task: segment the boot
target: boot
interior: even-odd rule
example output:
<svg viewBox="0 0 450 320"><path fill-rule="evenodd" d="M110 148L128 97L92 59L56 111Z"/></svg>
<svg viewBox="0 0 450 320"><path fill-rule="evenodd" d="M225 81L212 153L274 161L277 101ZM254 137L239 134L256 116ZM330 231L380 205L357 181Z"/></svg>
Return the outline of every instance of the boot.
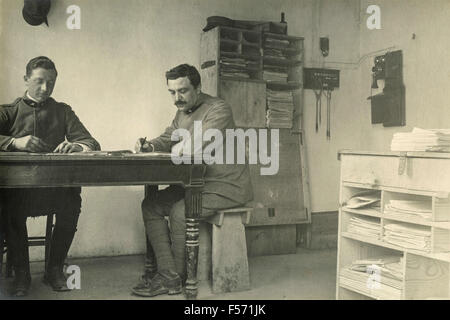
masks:
<svg viewBox="0 0 450 320"><path fill-rule="evenodd" d="M145 268L144 272L139 279L139 281L132 289L132 291L136 290L140 290L145 288L148 287L152 279L156 276L158 270L154 269Z"/></svg>
<svg viewBox="0 0 450 320"><path fill-rule="evenodd" d="M48 285L51 286L54 291L61 292L70 290L67 286L67 280L65 275L63 271L64 262L66 258L72 242L75 233L75 229L71 229L67 228L65 229L56 227L52 239L50 250L48 266L45 272L43 282Z"/></svg>
<svg viewBox="0 0 450 320"><path fill-rule="evenodd" d="M31 278L29 270L21 268L22 269L16 269L15 272L15 276L12 289L12 296L19 297L23 297L28 295L28 293L31 283Z"/></svg>
<svg viewBox="0 0 450 320"><path fill-rule="evenodd" d="M60 266L55 266L49 267L47 271L45 272L43 282L48 285L52 287L53 290L59 292L70 291L70 290L67 286L67 280L64 274L63 270L63 266L62 265Z"/></svg>
<svg viewBox="0 0 450 320"><path fill-rule="evenodd" d="M158 272L155 277L153 277L148 285L140 289L133 289L133 293L139 296L152 297L157 295L166 294L173 295L181 293L182 289L182 285L180 276L176 272L168 270L164 270Z"/></svg>

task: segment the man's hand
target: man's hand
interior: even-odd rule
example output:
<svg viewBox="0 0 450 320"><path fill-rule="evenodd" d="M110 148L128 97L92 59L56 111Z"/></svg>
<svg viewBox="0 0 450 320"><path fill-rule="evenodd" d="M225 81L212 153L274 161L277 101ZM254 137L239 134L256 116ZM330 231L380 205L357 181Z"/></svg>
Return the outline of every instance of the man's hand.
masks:
<svg viewBox="0 0 450 320"><path fill-rule="evenodd" d="M41 139L37 137L30 135L19 138L15 138L14 142L13 143L13 147L14 149L19 151L34 152L50 152L52 147Z"/></svg>
<svg viewBox="0 0 450 320"><path fill-rule="evenodd" d="M79 144L73 143L66 141L65 141L61 143L52 151L55 153L68 153L79 152L83 151L83 149Z"/></svg>
<svg viewBox="0 0 450 320"><path fill-rule="evenodd" d="M136 143L135 145L135 149L136 153L143 152L153 152L153 145L152 145L148 142L147 142L145 138L139 138Z"/></svg>

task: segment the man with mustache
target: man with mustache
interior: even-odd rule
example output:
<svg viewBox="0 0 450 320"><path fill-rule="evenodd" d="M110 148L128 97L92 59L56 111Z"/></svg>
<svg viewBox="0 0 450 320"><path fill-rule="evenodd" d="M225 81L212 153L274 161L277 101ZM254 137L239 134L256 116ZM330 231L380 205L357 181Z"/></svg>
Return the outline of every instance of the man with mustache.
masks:
<svg viewBox="0 0 450 320"><path fill-rule="evenodd" d="M80 121L69 105L56 101L50 97L56 82L57 72L55 65L49 58L41 56L30 60L26 67L25 84L27 89L23 97L17 98L12 104L0 106L0 150L9 152L60 153L68 153L95 150L100 150L100 146ZM11 254L15 277L12 290L14 296L27 296L31 281L29 264L28 241L26 222L28 216L38 216L54 212L56 216L56 222L53 233L47 271L45 270L44 281L56 291L67 291L66 279L63 273L63 265L75 234L81 206L80 187L70 188L36 188L8 189L0 190L0 197L3 217L2 226L6 225L7 243Z"/></svg>
<svg viewBox="0 0 450 320"><path fill-rule="evenodd" d="M143 218L147 236L156 257L157 267L149 266L141 278L141 282L132 289L133 294L149 297L167 293L172 294L181 293L182 283L186 276L185 267L185 215L184 188L174 185L149 195L143 200L142 205ZM194 121L201 121L203 130L214 129L220 130L225 137L225 130L235 128L231 109L224 100L202 93L200 75L195 67L186 64L182 64L166 72L166 77L168 89L174 103L178 110L172 123L162 135L148 142L141 138L137 141L135 148L137 152L149 152L156 151L171 152L187 141L172 141L171 137L173 132L178 128L188 130L193 137ZM202 194L202 218L214 214L216 210L241 206L253 199L253 194L248 167L247 165L222 164L212 164L207 166L204 179L205 185ZM169 216L170 230L164 217ZM203 150L209 142L203 142Z"/></svg>

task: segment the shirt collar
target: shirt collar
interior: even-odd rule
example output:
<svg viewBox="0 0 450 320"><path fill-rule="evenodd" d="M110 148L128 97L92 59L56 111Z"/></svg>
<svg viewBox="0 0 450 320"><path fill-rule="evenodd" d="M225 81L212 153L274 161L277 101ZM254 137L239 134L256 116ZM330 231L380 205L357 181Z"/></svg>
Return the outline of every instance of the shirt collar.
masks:
<svg viewBox="0 0 450 320"><path fill-rule="evenodd" d="M48 99L44 101L40 102L38 102L33 98L29 95L28 91L26 91L23 97L23 101L28 105L32 107L41 107L45 104Z"/></svg>
<svg viewBox="0 0 450 320"><path fill-rule="evenodd" d="M25 95L26 95L26 99L27 97L28 99L33 101L37 103L40 103L34 99L34 98L29 95L28 90Z"/></svg>
<svg viewBox="0 0 450 320"><path fill-rule="evenodd" d="M203 103L205 100L205 96L201 91L200 93L197 100L196 104L190 109L185 113L187 114L191 114L195 112Z"/></svg>

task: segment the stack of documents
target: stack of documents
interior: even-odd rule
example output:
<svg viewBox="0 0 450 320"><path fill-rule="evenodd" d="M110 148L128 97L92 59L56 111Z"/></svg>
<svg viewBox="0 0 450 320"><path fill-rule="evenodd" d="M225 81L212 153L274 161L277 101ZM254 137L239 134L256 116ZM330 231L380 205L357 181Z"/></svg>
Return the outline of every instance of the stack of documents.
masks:
<svg viewBox="0 0 450 320"><path fill-rule="evenodd" d="M247 72L243 72L242 70L221 70L220 74L221 76L230 77L243 78L247 79L251 77L250 76Z"/></svg>
<svg viewBox="0 0 450 320"><path fill-rule="evenodd" d="M384 226L384 233L383 240L386 242L406 248L418 250L427 252L431 251L431 232L430 228L425 226L402 223L392 223Z"/></svg>
<svg viewBox="0 0 450 320"><path fill-rule="evenodd" d="M450 129L430 129L426 130L418 128L414 128L411 132L394 133L391 145L391 151L421 151L450 152Z"/></svg>
<svg viewBox="0 0 450 320"><path fill-rule="evenodd" d="M385 206L384 212L387 214L397 215L407 217L420 217L426 219L431 219L432 211L432 205L431 200L391 200Z"/></svg>
<svg viewBox="0 0 450 320"><path fill-rule="evenodd" d="M288 129L292 128L293 121L293 117L292 112L289 114L285 112L272 109L267 110L267 126L270 128L283 128Z"/></svg>
<svg viewBox="0 0 450 320"><path fill-rule="evenodd" d="M380 205L381 195L380 191L377 191L370 190L366 191L360 192L352 196L345 204L346 207L352 209L368 208L372 208L379 211L380 209Z"/></svg>
<svg viewBox="0 0 450 320"><path fill-rule="evenodd" d="M354 261L351 266L342 269L340 275L340 283L349 286L369 295L379 299L400 299L402 292L403 266L402 261L402 257L396 256L384 256L382 257Z"/></svg>
<svg viewBox="0 0 450 320"><path fill-rule="evenodd" d="M292 92L290 91L279 91L267 89L267 126L270 128L291 128L293 119L293 112L294 108Z"/></svg>
<svg viewBox="0 0 450 320"><path fill-rule="evenodd" d="M390 255L368 259L358 260L353 261L351 266L349 268L350 270L355 271L369 273L374 273L379 272L380 275L388 278L401 281L403 278L402 256Z"/></svg>
<svg viewBox="0 0 450 320"><path fill-rule="evenodd" d="M247 71L250 70L254 70L258 67L258 63L253 61L248 60L243 58L238 58L222 57L220 60L220 76L226 76L244 78L250 78L250 77Z"/></svg>
<svg viewBox="0 0 450 320"><path fill-rule="evenodd" d="M379 219L371 217L360 216L362 217L353 216L349 221L349 225L348 226L347 231L351 233L357 234L376 239L378 240L380 237L380 232L381 228Z"/></svg>
<svg viewBox="0 0 450 320"><path fill-rule="evenodd" d="M265 48L264 51L264 56L270 58L283 59L283 60L287 59L285 55L283 54L282 50L278 49L269 48Z"/></svg>
<svg viewBox="0 0 450 320"><path fill-rule="evenodd" d="M270 70L264 69L263 72L263 80L270 82L280 82L287 83L288 77L288 76L287 72L280 71L274 70Z"/></svg>
<svg viewBox="0 0 450 320"><path fill-rule="evenodd" d="M237 67L246 67L247 65L247 64L246 60L242 58L237 58L223 57L220 59L220 63L222 66Z"/></svg>
<svg viewBox="0 0 450 320"><path fill-rule="evenodd" d="M269 38L266 38L265 42L265 46L268 47L273 48L277 48L281 49L288 48L290 44L289 40L285 40Z"/></svg>

